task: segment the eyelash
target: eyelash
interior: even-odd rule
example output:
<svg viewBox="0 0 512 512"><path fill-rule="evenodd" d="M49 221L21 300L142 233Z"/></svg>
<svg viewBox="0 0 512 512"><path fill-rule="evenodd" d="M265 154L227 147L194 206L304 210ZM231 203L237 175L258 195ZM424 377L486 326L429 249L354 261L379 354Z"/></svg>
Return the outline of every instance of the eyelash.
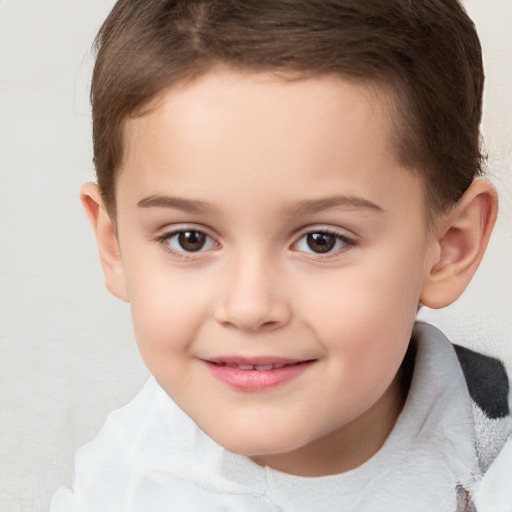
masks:
<svg viewBox="0 0 512 512"><path fill-rule="evenodd" d="M204 236L214 244L206 250L219 246L218 242L203 229L192 226L182 226L184 227L167 232L156 238L156 242L161 245L164 251L172 255L176 258L183 261L190 261L197 259L197 255L206 252L202 247L196 251L176 250L171 247L170 241L175 237L185 233L198 233Z"/></svg>
<svg viewBox="0 0 512 512"><path fill-rule="evenodd" d="M302 240L311 235L327 235L335 238L335 244L341 242L343 246L335 250L329 250L324 253L312 251L311 252L305 251L299 251L309 255L308 257L318 260L322 260L338 256L351 248L356 246L357 244L356 240L341 233L335 230L327 228L320 227L318 228L309 228L301 233L297 241L292 244L292 247L296 247Z"/></svg>
<svg viewBox="0 0 512 512"><path fill-rule="evenodd" d="M199 255L212 249L220 247L219 243L203 229L192 226L184 226L178 229L175 229L157 237L155 241L160 244L165 251L181 261L191 261L196 259ZM292 250L310 255L306 257L320 260L326 259L337 256L342 253L357 245L355 240L332 229L318 227L320 228L310 228L302 232L296 240L291 246ZM173 249L170 245L170 241L175 237L188 232L191 233L198 233L206 237L207 241L210 240L211 246L206 249L202 247L195 251L179 250ZM312 235L324 235L335 237L335 244L342 243L342 247L333 251L331 247L325 253L295 249L301 241Z"/></svg>

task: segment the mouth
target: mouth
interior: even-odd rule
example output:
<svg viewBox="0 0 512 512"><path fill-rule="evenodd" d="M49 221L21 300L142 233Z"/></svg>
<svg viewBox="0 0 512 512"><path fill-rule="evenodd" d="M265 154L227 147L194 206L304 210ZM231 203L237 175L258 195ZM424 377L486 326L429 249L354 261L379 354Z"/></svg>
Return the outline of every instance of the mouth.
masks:
<svg viewBox="0 0 512 512"><path fill-rule="evenodd" d="M260 392L283 385L297 378L301 375L314 364L315 360L297 360L269 358L244 359L228 357L203 360L213 377L232 388L234 388L239 391L256 392Z"/></svg>
<svg viewBox="0 0 512 512"><path fill-rule="evenodd" d="M209 361L213 364L220 366L226 366L230 368L235 368L246 371L248 370L263 371L269 371L299 364L307 361L300 361L289 363L278 363L256 364L251 364L228 362L223 362Z"/></svg>

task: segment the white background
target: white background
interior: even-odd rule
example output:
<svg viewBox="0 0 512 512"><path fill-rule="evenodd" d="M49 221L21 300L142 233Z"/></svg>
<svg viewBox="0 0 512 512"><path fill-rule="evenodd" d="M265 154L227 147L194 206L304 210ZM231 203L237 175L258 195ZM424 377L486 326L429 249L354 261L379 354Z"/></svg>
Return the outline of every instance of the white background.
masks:
<svg viewBox="0 0 512 512"><path fill-rule="evenodd" d="M128 306L110 296L104 289L93 238L78 200L79 185L93 178L91 159L90 114L87 93L92 58L89 46L114 0L0 0L0 510L7 512L44 511L56 486L71 484L73 455L77 447L93 437L109 411L129 400L148 376L138 357L130 325ZM492 180L500 191L501 209L498 225L483 266L459 304L440 312L426 312L422 315L443 328L453 340L504 357L512 369L512 66L509 53L512 46L512 2L508 0L470 0L465 5L477 24L484 48L487 77L484 131Z"/></svg>

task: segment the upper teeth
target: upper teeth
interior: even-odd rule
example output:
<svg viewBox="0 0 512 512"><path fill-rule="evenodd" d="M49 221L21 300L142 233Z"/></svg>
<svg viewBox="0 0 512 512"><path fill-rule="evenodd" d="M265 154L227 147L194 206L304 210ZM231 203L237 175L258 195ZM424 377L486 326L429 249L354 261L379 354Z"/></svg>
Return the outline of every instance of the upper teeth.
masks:
<svg viewBox="0 0 512 512"><path fill-rule="evenodd" d="M255 365L241 364L231 363L225 363L225 365L233 368L237 368L243 370L250 370L267 371L272 370L277 368L281 368L286 365L284 364L277 364Z"/></svg>

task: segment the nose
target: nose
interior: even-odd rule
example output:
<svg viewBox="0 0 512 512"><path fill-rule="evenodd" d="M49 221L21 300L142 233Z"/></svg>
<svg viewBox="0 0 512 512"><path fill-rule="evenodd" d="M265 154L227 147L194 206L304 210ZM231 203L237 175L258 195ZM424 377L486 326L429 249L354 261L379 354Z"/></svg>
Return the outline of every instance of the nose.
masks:
<svg viewBox="0 0 512 512"><path fill-rule="evenodd" d="M229 267L216 308L215 315L216 320L225 327L236 328L245 332L256 332L269 331L285 326L291 319L291 310L289 302L286 298L286 291L278 269L260 256L252 254L252 256L231 261Z"/></svg>

